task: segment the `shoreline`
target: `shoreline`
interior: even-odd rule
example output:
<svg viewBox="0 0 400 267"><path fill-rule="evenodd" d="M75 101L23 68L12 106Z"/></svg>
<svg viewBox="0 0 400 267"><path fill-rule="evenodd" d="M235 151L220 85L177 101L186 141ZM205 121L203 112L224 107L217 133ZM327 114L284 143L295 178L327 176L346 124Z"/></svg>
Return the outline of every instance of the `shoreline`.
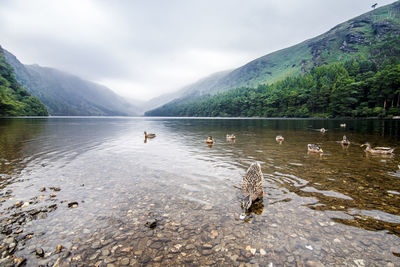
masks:
<svg viewBox="0 0 400 267"><path fill-rule="evenodd" d="M169 116L87 116L83 115L71 116L65 116L58 116L14 116L0 117L0 119L37 119L66 118L140 118L144 119L151 118L174 119L258 119L263 120L261 119L270 120L399 120L400 116L384 117L337 117L333 118L319 117L308 117L304 118L300 117L201 117Z"/></svg>

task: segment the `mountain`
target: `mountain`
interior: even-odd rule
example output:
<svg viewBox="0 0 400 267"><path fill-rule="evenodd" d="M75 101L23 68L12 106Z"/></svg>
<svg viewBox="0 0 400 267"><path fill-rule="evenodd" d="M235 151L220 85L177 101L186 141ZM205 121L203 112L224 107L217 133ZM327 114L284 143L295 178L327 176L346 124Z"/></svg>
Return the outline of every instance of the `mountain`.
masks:
<svg viewBox="0 0 400 267"><path fill-rule="evenodd" d="M231 71L221 71L208 76L192 84L186 86L174 92L161 95L139 105L143 111L143 112L149 110L154 109L163 105L175 99L183 97L189 97L198 96L210 93L209 88L212 88L218 80L230 72Z"/></svg>
<svg viewBox="0 0 400 267"><path fill-rule="evenodd" d="M30 95L17 81L14 75L13 69L6 61L4 51L0 45L0 116L47 116L48 114L46 108L37 98Z"/></svg>
<svg viewBox="0 0 400 267"><path fill-rule="evenodd" d="M400 30L400 0L394 3L369 12L338 25L321 35L303 42L294 46L277 51L254 60L241 67L226 73L206 86L199 86L192 89L193 95L187 94L145 114L151 116L175 116L176 114L169 113L176 105L196 101L196 96L203 95L196 92L203 92L211 95L242 87L256 87L262 84L270 84L288 77L309 73L313 68L337 62L345 62L354 59L364 59L371 60L379 65L388 57L395 56L398 51Z"/></svg>
<svg viewBox="0 0 400 267"><path fill-rule="evenodd" d="M78 116L116 116L137 115L139 109L106 87L80 78L76 76L48 67L42 67L38 65L24 65L12 54L4 49L7 62L14 68L16 79L23 85L26 90L45 104L48 110L51 115Z"/></svg>

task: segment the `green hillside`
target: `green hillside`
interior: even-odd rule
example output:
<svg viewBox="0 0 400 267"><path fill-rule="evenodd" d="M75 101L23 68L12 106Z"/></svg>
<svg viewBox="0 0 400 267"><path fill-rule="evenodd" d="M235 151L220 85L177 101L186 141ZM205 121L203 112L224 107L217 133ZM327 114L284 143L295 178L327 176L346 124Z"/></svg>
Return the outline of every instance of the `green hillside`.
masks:
<svg viewBox="0 0 400 267"><path fill-rule="evenodd" d="M32 96L25 90L22 87L15 78L12 67L6 62L4 52L0 46L0 116L46 116L48 115L46 107L36 98Z"/></svg>
<svg viewBox="0 0 400 267"><path fill-rule="evenodd" d="M51 115L78 116L118 116L137 115L139 112L137 108L105 86L91 82L53 68L44 67L37 65L24 65L12 54L5 50L6 61L14 68L17 81L21 83L25 89L42 101L46 106Z"/></svg>
<svg viewBox="0 0 400 267"><path fill-rule="evenodd" d="M253 88L265 84L271 84L289 77L308 74L316 67L340 62L344 63L356 60L361 62L368 61L375 63L378 69L389 58L400 57L399 49L400 45L400 0L392 4L377 9L338 25L326 33L293 46L264 56L228 73L208 87L193 88L193 93L175 100L157 109L147 112L146 115L155 116L175 116L184 112L177 110L176 106L195 102L201 98L203 102L205 97L238 88L245 87Z"/></svg>
<svg viewBox="0 0 400 267"><path fill-rule="evenodd" d="M161 109L151 111L146 115L161 116L184 116L207 117L211 116L232 117L359 117L384 117L400 115L400 60L392 58L379 67L374 62L350 60L343 63L334 63L313 68L310 73L289 77L269 85L260 85L256 88L243 87L214 95L203 96L187 101L177 100Z"/></svg>
<svg viewBox="0 0 400 267"><path fill-rule="evenodd" d="M321 35L296 45L267 55L257 59L231 72L220 80L212 89L212 91L223 91L229 89L245 86L252 87L257 86L262 83L272 83L288 76L307 72L313 67L336 62L341 61L343 62L353 58L369 59L378 53L374 48L380 44L385 43L388 36L393 35L398 35L400 31L400 2L398 1L392 4L382 7L345 22L336 26L329 31Z"/></svg>

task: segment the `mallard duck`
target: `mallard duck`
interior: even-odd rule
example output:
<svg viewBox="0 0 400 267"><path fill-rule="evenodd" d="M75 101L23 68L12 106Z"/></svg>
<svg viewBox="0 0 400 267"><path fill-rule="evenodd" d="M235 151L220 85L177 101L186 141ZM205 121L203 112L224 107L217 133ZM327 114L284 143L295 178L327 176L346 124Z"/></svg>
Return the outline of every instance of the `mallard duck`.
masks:
<svg viewBox="0 0 400 267"><path fill-rule="evenodd" d="M229 135L228 133L226 136L226 139L230 140L234 140L236 138L234 134Z"/></svg>
<svg viewBox="0 0 400 267"><path fill-rule="evenodd" d="M150 133L148 134L145 130L144 132L145 138L152 138L156 137L156 134Z"/></svg>
<svg viewBox="0 0 400 267"><path fill-rule="evenodd" d="M243 207L245 212L249 210L251 206L254 201L263 197L264 196L263 185L264 178L262 173L260 164L257 162L251 164L242 180L242 190L244 194Z"/></svg>
<svg viewBox="0 0 400 267"><path fill-rule="evenodd" d="M321 128L320 131L321 133L325 133L326 131L326 129L325 128Z"/></svg>
<svg viewBox="0 0 400 267"><path fill-rule="evenodd" d="M344 134L343 139L341 142L341 144L346 146L351 144L350 143L350 142Z"/></svg>
<svg viewBox="0 0 400 267"><path fill-rule="evenodd" d="M280 142L284 141L284 137L281 135L277 135L276 137L276 141L279 142Z"/></svg>
<svg viewBox="0 0 400 267"><path fill-rule="evenodd" d="M206 140L205 143L210 145L211 144L215 143L214 142L213 138L211 137L213 136L209 136Z"/></svg>
<svg viewBox="0 0 400 267"><path fill-rule="evenodd" d="M346 123L342 123L341 125L340 123L340 127L346 128L344 127L346 127Z"/></svg>
<svg viewBox="0 0 400 267"><path fill-rule="evenodd" d="M323 153L323 151L321 147L317 145L312 144L308 144L308 151L310 152L319 153Z"/></svg>
<svg viewBox="0 0 400 267"><path fill-rule="evenodd" d="M374 154L391 154L394 150L394 148L386 147L376 147L372 148L369 142L366 143L361 145L361 147L366 146L365 152L368 152Z"/></svg>

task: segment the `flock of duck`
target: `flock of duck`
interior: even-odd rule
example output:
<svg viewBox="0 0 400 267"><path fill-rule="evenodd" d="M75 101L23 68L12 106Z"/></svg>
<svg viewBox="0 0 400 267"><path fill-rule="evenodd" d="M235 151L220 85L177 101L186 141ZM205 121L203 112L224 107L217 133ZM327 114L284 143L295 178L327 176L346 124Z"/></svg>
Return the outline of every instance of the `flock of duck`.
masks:
<svg viewBox="0 0 400 267"><path fill-rule="evenodd" d="M263 183L264 179L260 164L257 162L251 164L242 180L242 189L244 196L242 201L242 205L244 212L240 215L240 219L245 220L243 219L247 218L246 214L249 210L254 202L258 200L262 200L264 196ZM362 147L366 146L365 152L373 154L390 154L394 152L394 148L386 147L372 147L368 142L360 146ZM308 152L315 153L323 153L321 146L313 144L307 144ZM340 142L344 146L349 146L350 143L345 134ZM212 136L210 136L206 139L205 143L210 146L214 145L214 140ZM227 134L226 137L227 140L234 142L236 138L234 134ZM157 136L154 134L149 134L144 131L145 139L145 143L148 138L153 138ZM281 134L276 136L276 140L280 145L284 140L284 138ZM319 130L322 134L326 132L326 128L322 128ZM341 127L346 127L346 124L340 124Z"/></svg>
<svg viewBox="0 0 400 267"><path fill-rule="evenodd" d="M387 154L392 154L394 150L394 148L388 147L371 147L370 143L367 142L363 144L362 143L361 147L366 147L365 152L373 154L384 154L389 155ZM321 147L317 145L312 144L308 144L308 150L309 152L318 153L322 153L323 151ZM350 142L347 138L345 134L340 142L343 146L350 146ZM326 129L321 127L320 132L325 134L326 130ZM346 124L340 124L341 127L346 127ZM276 136L278 137L276 138L280 137L282 136Z"/></svg>
<svg viewBox="0 0 400 267"><path fill-rule="evenodd" d="M258 200L262 200L264 196L263 185L263 174L261 170L260 164L256 162L257 163L252 163L242 180L242 190L244 194L244 198L242 204L244 211L239 218L243 220L247 218L246 213L250 208L253 203ZM361 144L361 147L366 147L365 152L375 154L391 154L394 150L394 148L386 147L374 147L373 149L369 143ZM307 144L308 151L314 153L323 153L321 146L313 144ZM344 146L349 146L350 143L345 134L340 142ZM281 145L285 138L281 135L276 135L276 141ZM320 130L321 134L326 132L326 128L321 128ZM340 124L341 127L346 127L346 124ZM212 141L212 137L211 140L207 139L206 143Z"/></svg>
<svg viewBox="0 0 400 267"><path fill-rule="evenodd" d="M208 136L208 137L205 142L205 143L209 145L213 145L214 144L214 140L212 136ZM235 141L236 138L234 134L229 135L228 133L226 136L226 137L227 140L231 141Z"/></svg>
<svg viewBox="0 0 400 267"><path fill-rule="evenodd" d="M389 154L393 153L394 149L395 148L385 147L371 147L370 143L366 143L361 145L361 147L366 147L365 152L371 153L374 154ZM313 144L308 144L307 147L309 152L316 153L323 153L321 146ZM347 138L345 134L340 142L343 146L350 146L350 142ZM205 143L209 145L213 145L214 144L214 140L212 136L208 136L208 137L205 142ZM284 141L284 137L281 135L277 135L276 137L276 141L280 144ZM226 136L226 140L234 141L236 138L234 134L229 135L228 133ZM321 128L319 131L323 133L327 132L325 128ZM341 127L346 127L346 124L340 124Z"/></svg>

